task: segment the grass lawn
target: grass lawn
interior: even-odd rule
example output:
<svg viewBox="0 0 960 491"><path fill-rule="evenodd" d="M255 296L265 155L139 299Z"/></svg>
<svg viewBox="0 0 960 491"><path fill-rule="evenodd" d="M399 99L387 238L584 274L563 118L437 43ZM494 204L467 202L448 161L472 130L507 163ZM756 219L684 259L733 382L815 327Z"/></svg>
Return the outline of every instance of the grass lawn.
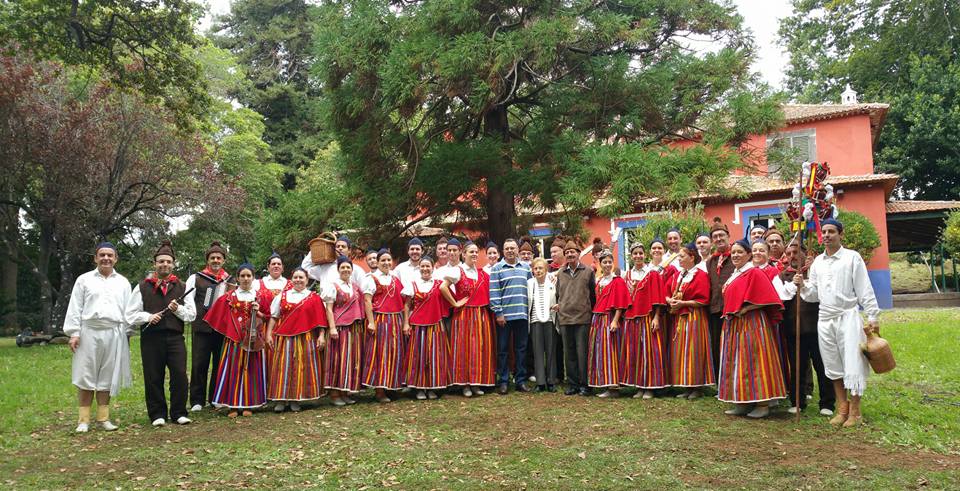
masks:
<svg viewBox="0 0 960 491"><path fill-rule="evenodd" d="M722 415L723 405L710 397L688 402L666 397L648 401L626 398L606 400L549 394L488 395L471 399L449 395L437 401L404 400L381 406L366 394L358 405L337 409L326 402L297 414L260 413L233 421L210 410L199 414L192 425L151 428L144 408L137 337L133 340L135 386L112 401L114 420L122 426L118 432L75 435L75 391L70 384L70 350L65 346L16 348L12 339L0 339L0 482L13 489L36 488L271 488L314 487L355 489L378 488L611 488L654 489L675 488L889 489L894 488L959 489L960 481L960 309L892 311L882 316L882 334L893 344L899 367L891 373L871 378L864 406L867 427L857 430L836 431L810 407L799 425L782 410L769 420L751 421Z"/></svg>

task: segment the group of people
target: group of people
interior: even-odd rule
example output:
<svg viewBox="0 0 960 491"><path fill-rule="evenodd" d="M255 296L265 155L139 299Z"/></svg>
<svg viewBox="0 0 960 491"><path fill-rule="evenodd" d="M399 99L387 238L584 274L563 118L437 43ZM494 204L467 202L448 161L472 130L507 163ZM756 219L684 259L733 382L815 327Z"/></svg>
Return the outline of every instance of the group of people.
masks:
<svg viewBox="0 0 960 491"><path fill-rule="evenodd" d="M811 361L819 381L821 414L832 415L832 424L850 427L863 422L859 404L870 368L857 346L877 324L878 306L860 255L842 247L843 224L831 219L822 224L825 252L809 263L803 244L774 229L752 227L747 238L731 243L729 229L716 218L710 230L686 245L677 229L650 243L629 245L629 269L619 272L610 249L597 240L590 247L597 270L581 261L585 254L577 241L557 239L550 247L550 258L536 257L529 242L508 239L501 245L486 243L487 266L479 267L480 247L473 242L442 238L436 245L437 258L426 256L423 242L415 237L407 243L407 260L396 264L389 249L368 250L364 257L367 272L350 260L351 241L343 235L335 243L336 261L316 261L309 252L287 280L280 255L270 256L266 275L257 280L254 266L242 263L232 276L222 269L228 252L215 241L206 252L206 267L183 282L172 273L176 257L168 240L154 254L154 272L133 287L114 268L118 254L113 244L101 243L95 251L96 269L79 277L74 287L64 327L74 353L72 379L80 394L78 432L89 431L93 398L97 400L96 424L106 431L118 428L109 418L109 397L131 381L128 334L139 334L147 410L153 426L191 423L188 412L208 407L224 408L229 417L250 416L253 410L271 404L276 412L301 410L301 404L328 396L335 407L354 404L361 389L374 389L376 400L386 403L409 391L415 399L435 399L452 387L468 398L492 390L507 395L512 381L516 391L555 391L563 368L567 395L619 396L621 388L636 388L633 397L649 399L669 388L679 388L679 397L695 399L714 386L719 400L733 404L726 414L761 418L769 415L771 402L790 397L790 412L803 411L807 398L795 386L793 373L802 375L805 388ZM192 325L191 374L187 378L184 324ZM164 391L166 370L170 373L170 404ZM864 327L857 308L865 310L869 323ZM562 364L557 362L557 345L562 345Z"/></svg>

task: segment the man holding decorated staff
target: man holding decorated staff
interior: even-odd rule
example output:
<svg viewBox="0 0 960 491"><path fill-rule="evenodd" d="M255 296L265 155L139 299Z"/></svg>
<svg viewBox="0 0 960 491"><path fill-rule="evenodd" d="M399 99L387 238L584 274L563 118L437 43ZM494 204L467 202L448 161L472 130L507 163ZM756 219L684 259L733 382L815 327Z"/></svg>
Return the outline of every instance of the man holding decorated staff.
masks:
<svg viewBox="0 0 960 491"><path fill-rule="evenodd" d="M72 366L72 384L78 388L78 424L75 432L82 433L89 431L92 401L96 398L97 404L96 423L102 430L113 431L119 428L109 420L109 404L111 396L116 395L120 389L131 384L128 340L126 334L127 324L124 311L131 295L129 281L113 269L119 257L115 246L108 242L102 242L96 247L94 257L97 268L79 276L74 284L65 317L63 331L70 338L69 347L73 353Z"/></svg>
<svg viewBox="0 0 960 491"><path fill-rule="evenodd" d="M735 268L730 260L730 237L728 227L716 216L710 230L710 236L715 249L712 255L706 262L706 267L710 283L709 326L712 358L714 365L714 379L719 375L720 344L723 322L723 287L733 272Z"/></svg>
<svg viewBox="0 0 960 491"><path fill-rule="evenodd" d="M191 411L199 411L212 400L216 382L210 375L211 371L215 374L219 365L224 336L210 327L204 318L209 309L217 299L232 289L232 278L223 268L227 252L218 241L213 241L205 254L206 265L205 269L190 276L186 282L185 289L188 293L184 303L193 305L195 310L195 319L191 324L191 356L190 397Z"/></svg>
<svg viewBox="0 0 960 491"><path fill-rule="evenodd" d="M163 426L169 418L182 425L190 423L187 413L188 380L186 370L186 348L183 334L185 322L193 322L196 314L193 302L178 303L178 299L184 296L187 287L172 273L175 257L171 243L165 240L154 254L154 273L139 283L134 289L127 305L127 320L133 326L139 327L141 338L140 346L147 411L153 426ZM164 390L165 370L170 371L170 405L168 409Z"/></svg>
<svg viewBox="0 0 960 491"><path fill-rule="evenodd" d="M818 344L817 326L819 315L819 304L815 302L808 302L801 298L794 297L784 302L784 318L781 324L781 332L784 336L788 364L790 368L787 378L788 395L793 403L788 411L793 414L806 408L807 402L804 389L809 385L811 361L818 382L820 415L829 416L834 415L835 396L831 382L826 376ZM799 241L794 240L786 247L784 268L780 275L786 289L790 293L795 295L797 288L793 282L795 276L801 275L807 261L806 250ZM797 338L796 334L797 324L797 301L800 301L799 348L799 366L796 362ZM801 392L797 398L795 383L797 370L799 371Z"/></svg>
<svg viewBox="0 0 960 491"><path fill-rule="evenodd" d="M835 219L826 219L821 225L825 250L814 261L809 270L809 278L805 280L800 273L794 277L794 284L798 286L803 300L820 303L818 325L819 345L827 377L832 380L838 406L831 424L846 427L854 427L862 424L860 401L865 390L870 368L867 360L858 346L866 340L866 334L879 329L878 317L880 310L862 257L855 251L842 247L843 233L843 224ZM868 323L865 328L858 310L861 306L867 315Z"/></svg>

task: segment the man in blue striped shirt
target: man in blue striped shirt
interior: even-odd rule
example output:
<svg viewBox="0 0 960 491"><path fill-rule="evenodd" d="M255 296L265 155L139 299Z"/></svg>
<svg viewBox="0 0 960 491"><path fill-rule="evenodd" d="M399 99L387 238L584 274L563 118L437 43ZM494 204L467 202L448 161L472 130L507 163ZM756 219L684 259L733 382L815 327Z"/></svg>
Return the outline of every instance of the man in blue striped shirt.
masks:
<svg viewBox="0 0 960 491"><path fill-rule="evenodd" d="M497 329L497 364L498 394L507 394L510 377L508 362L508 351L511 338L513 339L516 370L514 381L517 391L524 392L529 390L525 383L527 376L525 363L528 337L528 315L527 280L532 277L529 266L519 261L519 247L516 239L507 239L503 246L503 259L494 265L490 273L490 307L496 317Z"/></svg>

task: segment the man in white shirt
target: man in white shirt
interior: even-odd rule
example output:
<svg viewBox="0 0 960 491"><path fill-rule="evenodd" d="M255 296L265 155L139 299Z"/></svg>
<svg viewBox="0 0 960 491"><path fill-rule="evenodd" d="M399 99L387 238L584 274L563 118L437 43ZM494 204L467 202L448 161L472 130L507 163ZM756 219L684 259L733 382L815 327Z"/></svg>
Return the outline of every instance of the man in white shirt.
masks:
<svg viewBox="0 0 960 491"><path fill-rule="evenodd" d="M118 428L109 420L109 404L111 396L117 394L121 388L131 385L128 340L126 336L127 324L124 311L131 294L130 284L127 279L114 270L118 257L116 247L107 241L98 245L95 252L96 269L81 275L74 284L64 322L63 331L70 337L69 346L73 353L72 368L72 384L78 388L79 417L76 432L84 433L89 430L92 400L96 397L97 409L96 421L101 430L112 431Z"/></svg>
<svg viewBox="0 0 960 491"><path fill-rule="evenodd" d="M408 242L408 249L407 251L409 259L406 261L397 265L393 271L395 275L399 277L404 286L411 284L420 277L419 267L419 263L422 257L423 251L423 243L420 239L415 237Z"/></svg>
<svg viewBox="0 0 960 491"><path fill-rule="evenodd" d="M668 250L663 256L661 262L661 267L666 268L672 264L679 262L679 252L682 242L682 238L679 228L671 228L666 235L667 246Z"/></svg>
<svg viewBox="0 0 960 491"><path fill-rule="evenodd" d="M834 219L828 219L821 224L825 251L815 259L809 270L809 279L805 280L799 274L794 277L794 284L799 287L802 298L808 302L819 302L818 337L826 375L833 383L838 409L830 424L851 427L862 424L860 405L870 367L858 344L866 340L866 334L879 329L878 316L880 310L862 258L857 252L842 247L843 225ZM862 307L868 318L868 326L864 327L857 307ZM847 390L851 394L848 401Z"/></svg>
<svg viewBox="0 0 960 491"><path fill-rule="evenodd" d="M339 275L335 261L325 264L314 264L310 252L308 252L302 261L301 266L307 272L309 277L316 281L320 286L332 283L338 279ZM349 238L345 235L340 235L337 239L334 245L337 257L342 256L349 257L350 251L352 244ZM358 268L353 268L351 275L351 282L360 285L365 274Z"/></svg>

